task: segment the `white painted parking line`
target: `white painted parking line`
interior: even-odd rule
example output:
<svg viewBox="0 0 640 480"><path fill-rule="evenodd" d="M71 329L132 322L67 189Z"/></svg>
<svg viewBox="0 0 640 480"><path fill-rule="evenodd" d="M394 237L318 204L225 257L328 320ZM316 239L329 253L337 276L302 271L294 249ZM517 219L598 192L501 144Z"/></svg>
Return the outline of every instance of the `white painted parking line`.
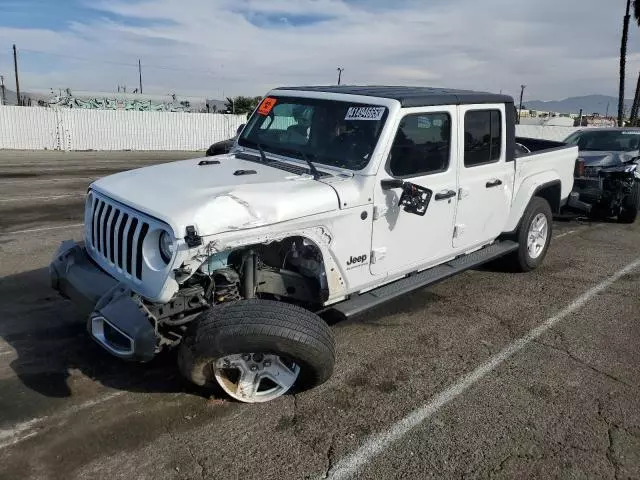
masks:
<svg viewBox="0 0 640 480"><path fill-rule="evenodd" d="M572 230L567 232L554 236L554 239L558 239L571 234L576 233L576 230Z"/></svg>
<svg viewBox="0 0 640 480"><path fill-rule="evenodd" d="M71 197L80 197L85 195L84 191L83 193L66 194L45 196L25 196L0 199L0 203L5 202L12 202L38 200L52 200Z"/></svg>
<svg viewBox="0 0 640 480"><path fill-rule="evenodd" d="M20 178L4 179L0 178L0 186L5 184L9 185L14 184L20 182L32 184L33 183L46 183L67 182L85 180L95 180L98 176L79 176L69 177L70 176L62 178L40 178L26 177Z"/></svg>
<svg viewBox="0 0 640 480"><path fill-rule="evenodd" d="M54 422L63 420L81 411L98 405L125 394L125 391L117 391L95 399L72 406L65 410L53 415L35 418L15 425L6 429L0 429L0 450L25 440L38 434L40 425L47 420Z"/></svg>
<svg viewBox="0 0 640 480"><path fill-rule="evenodd" d="M339 460L323 478L336 480L350 478L366 465L386 450L394 443L400 440L412 430L427 420L442 408L461 395L514 355L523 349L569 315L575 312L585 305L588 301L609 287L623 276L640 267L640 257L602 282L587 291L555 315L547 319L543 323L512 343L471 372L463 376L448 388L432 397L429 402L414 410L387 430L372 436L360 447L353 453Z"/></svg>
<svg viewBox="0 0 640 480"><path fill-rule="evenodd" d="M45 231L63 229L68 229L81 227L85 224L81 223L76 223L78 224L73 224L67 225L46 227L30 229L14 231L0 233L0 236L7 236L28 233L40 232Z"/></svg>
<svg viewBox="0 0 640 480"><path fill-rule="evenodd" d="M590 225L585 228L578 230L572 230L558 234L558 235L553 236L553 239L557 239L562 238L566 236L572 235L576 233L584 232L597 229L603 228L606 224L599 223L601 224L591 225Z"/></svg>
<svg viewBox="0 0 640 480"><path fill-rule="evenodd" d="M61 226L46 227L30 229L14 231L6 232L0 232L0 236L6 236L18 234L29 233L44 231L61 229L82 227L84 225L81 223L76 223L78 224L73 224ZM572 234L578 232L577 231L571 231L552 237L555 239L557 239L567 235ZM598 228L598 226L592 228Z"/></svg>

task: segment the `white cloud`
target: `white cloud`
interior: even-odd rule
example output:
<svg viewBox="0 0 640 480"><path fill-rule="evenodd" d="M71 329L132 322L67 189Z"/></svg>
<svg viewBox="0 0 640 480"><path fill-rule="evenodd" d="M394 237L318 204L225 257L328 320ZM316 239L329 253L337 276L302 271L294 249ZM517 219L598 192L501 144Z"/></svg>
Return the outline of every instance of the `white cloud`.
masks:
<svg viewBox="0 0 640 480"><path fill-rule="evenodd" d="M24 88L67 87L85 90L114 90L117 84L137 84L137 69L105 62L143 63L145 91L159 93L175 92L213 96L236 94L260 94L277 85L335 83L337 65L344 66L343 80L348 83L369 84L411 84L470 88L519 94L519 84L527 84L526 97L546 99L593 93L617 94L618 59L623 1L618 8L600 0L474 0L385 2L356 0L146 0L140 3L103 1L98 7L105 13L90 19L75 18L64 31L0 28L0 44L6 53L14 41L22 50L35 50L95 59L91 62L24 52L21 56ZM627 97L632 95L640 62L637 26L631 26ZM0 68L8 76L7 54L0 56Z"/></svg>

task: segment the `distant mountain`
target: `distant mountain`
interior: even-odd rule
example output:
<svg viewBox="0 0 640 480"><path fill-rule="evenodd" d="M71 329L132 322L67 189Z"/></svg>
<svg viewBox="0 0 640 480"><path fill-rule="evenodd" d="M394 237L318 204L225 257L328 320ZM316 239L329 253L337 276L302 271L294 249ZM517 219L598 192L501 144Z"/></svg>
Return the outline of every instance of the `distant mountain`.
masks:
<svg viewBox="0 0 640 480"><path fill-rule="evenodd" d="M594 113L598 113L603 116L607 113L607 104L608 106L608 116L617 116L618 100L616 97L595 94L584 96L567 98L563 100L553 101L526 101L522 103L526 108L534 110L558 112L561 113L579 113L581 108L585 115ZM625 108L630 109L633 102L633 99L625 100Z"/></svg>

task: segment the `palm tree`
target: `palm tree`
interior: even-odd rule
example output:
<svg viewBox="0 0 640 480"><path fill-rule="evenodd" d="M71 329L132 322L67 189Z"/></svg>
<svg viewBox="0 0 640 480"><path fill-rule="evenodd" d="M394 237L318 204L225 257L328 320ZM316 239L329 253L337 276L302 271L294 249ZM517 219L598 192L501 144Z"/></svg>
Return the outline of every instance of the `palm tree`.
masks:
<svg viewBox="0 0 640 480"><path fill-rule="evenodd" d="M631 124L635 126L638 122L638 112L640 108L640 72L638 78L633 104L630 115L630 120ZM640 0L633 0L633 14L636 22L640 27Z"/></svg>
<svg viewBox="0 0 640 480"><path fill-rule="evenodd" d="M618 126L623 126L624 102L625 76L626 57L628 38L628 32L630 20L630 14L631 0L626 0L626 11L623 23L623 30L621 42L620 57L620 70L619 93L618 116Z"/></svg>
<svg viewBox="0 0 640 480"><path fill-rule="evenodd" d="M630 123L632 126L636 126L638 114L639 105L640 97L640 73L639 73L633 102L630 114Z"/></svg>
<svg viewBox="0 0 640 480"><path fill-rule="evenodd" d="M261 97L254 97L238 96L233 98L227 97L225 104L225 108L228 113L243 114L249 114L253 112L257 106L261 99Z"/></svg>

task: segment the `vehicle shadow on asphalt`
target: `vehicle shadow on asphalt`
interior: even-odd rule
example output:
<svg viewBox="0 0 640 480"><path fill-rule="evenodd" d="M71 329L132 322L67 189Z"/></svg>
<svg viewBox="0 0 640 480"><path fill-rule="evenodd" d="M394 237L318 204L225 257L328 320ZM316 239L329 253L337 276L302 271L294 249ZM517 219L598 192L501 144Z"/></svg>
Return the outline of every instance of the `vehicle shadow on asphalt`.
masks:
<svg viewBox="0 0 640 480"><path fill-rule="evenodd" d="M149 393L184 393L205 398L227 398L220 389L199 388L183 378L178 370L175 351L161 352L150 362L142 364L123 361L112 356L91 339L87 331L86 319L76 311L71 302L59 296L50 286L48 268L34 270L0 278L0 338L15 351L15 358L7 363L16 376L12 378L0 378L0 409L5 417L24 416L26 407L35 416L44 405L44 398L67 398L96 390L94 382L110 389L122 391ZM417 305L426 302L438 302L439 296L429 292L422 292L399 301L380 306L368 315L352 320L375 327L388 327L388 316L403 311L409 312ZM323 316L328 323L337 327L353 322L339 318L328 312ZM22 399L17 406L16 398Z"/></svg>
<svg viewBox="0 0 640 480"><path fill-rule="evenodd" d="M0 307L0 338L15 350L17 357L8 364L19 380L27 389L46 397L70 397L84 388L91 388L91 382L83 382L82 375L111 389L135 392L162 393L186 392L201 396L209 396L212 392L206 392L183 380L178 370L175 351L163 352L150 362L145 364L126 362L112 356L91 339L86 329L86 319L76 312L70 301L59 296L50 286L48 268L36 270L0 278L0 297L3 301ZM4 390L2 397L9 394L8 389L25 390L16 385L16 379L0 378L0 391ZM24 391L22 396L27 401L30 394ZM4 403L0 397L0 405Z"/></svg>
<svg viewBox="0 0 640 480"><path fill-rule="evenodd" d="M565 224L573 223L577 225L583 225L594 226L600 224L617 224L619 223L617 219L612 217L601 216L593 217L589 217L580 215L570 214L561 214L553 217L554 222Z"/></svg>

